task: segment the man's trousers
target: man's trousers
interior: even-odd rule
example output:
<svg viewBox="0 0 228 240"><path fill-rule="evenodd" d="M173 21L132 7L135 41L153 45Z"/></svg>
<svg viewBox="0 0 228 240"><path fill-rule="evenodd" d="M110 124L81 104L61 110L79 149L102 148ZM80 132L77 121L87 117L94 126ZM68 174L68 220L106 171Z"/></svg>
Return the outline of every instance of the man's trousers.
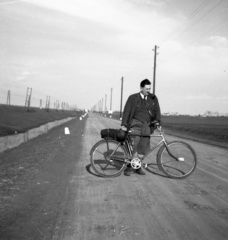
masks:
<svg viewBox="0 0 228 240"><path fill-rule="evenodd" d="M135 155L137 153L141 155L144 155L149 151L150 147L150 137L151 131L149 125L149 123L142 123L141 121L134 119L133 120L131 124L131 128L132 134L147 135L142 137L138 136L133 136L131 137L133 145L133 154Z"/></svg>

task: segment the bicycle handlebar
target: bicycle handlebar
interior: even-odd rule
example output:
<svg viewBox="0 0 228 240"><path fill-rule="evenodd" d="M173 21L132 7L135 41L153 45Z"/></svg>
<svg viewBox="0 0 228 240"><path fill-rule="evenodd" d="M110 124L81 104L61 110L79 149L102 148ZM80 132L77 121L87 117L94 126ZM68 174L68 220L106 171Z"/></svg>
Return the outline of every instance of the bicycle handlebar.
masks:
<svg viewBox="0 0 228 240"><path fill-rule="evenodd" d="M155 120L151 122L150 125L154 124L156 127L160 125L158 122L158 121Z"/></svg>

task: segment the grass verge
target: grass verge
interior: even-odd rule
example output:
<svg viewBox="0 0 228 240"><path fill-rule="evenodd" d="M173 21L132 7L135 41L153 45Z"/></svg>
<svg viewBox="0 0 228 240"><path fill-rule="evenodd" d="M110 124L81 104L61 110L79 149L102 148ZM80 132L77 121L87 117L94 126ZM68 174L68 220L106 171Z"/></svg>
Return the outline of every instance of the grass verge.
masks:
<svg viewBox="0 0 228 240"><path fill-rule="evenodd" d="M0 105L0 136L4 136L11 135L17 133L21 133L25 132L30 129L34 128L49 122L62 119L69 117L78 117L83 114L79 111L67 111L49 109L51 110L47 111L44 109L35 108L31 108L30 111L25 111L27 110L23 107L19 106L14 106Z"/></svg>

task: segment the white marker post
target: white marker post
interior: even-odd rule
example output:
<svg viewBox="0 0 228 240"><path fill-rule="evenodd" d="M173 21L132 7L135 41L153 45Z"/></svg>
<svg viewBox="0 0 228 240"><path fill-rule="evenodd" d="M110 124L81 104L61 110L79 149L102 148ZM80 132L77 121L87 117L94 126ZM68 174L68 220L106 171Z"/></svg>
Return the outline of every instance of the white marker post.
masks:
<svg viewBox="0 0 228 240"><path fill-rule="evenodd" d="M65 135L69 135L70 133L69 128L67 127L65 127Z"/></svg>

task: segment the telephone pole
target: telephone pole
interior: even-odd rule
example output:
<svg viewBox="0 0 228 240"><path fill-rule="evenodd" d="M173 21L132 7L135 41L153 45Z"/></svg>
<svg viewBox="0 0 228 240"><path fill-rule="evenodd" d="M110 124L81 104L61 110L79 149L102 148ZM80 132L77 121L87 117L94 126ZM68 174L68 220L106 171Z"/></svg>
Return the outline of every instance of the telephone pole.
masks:
<svg viewBox="0 0 228 240"><path fill-rule="evenodd" d="M160 48L156 45L155 44L155 49L153 49L154 53L154 62L153 77L153 94L155 94L155 89L156 75L156 58L158 54L157 52L157 48Z"/></svg>
<svg viewBox="0 0 228 240"><path fill-rule="evenodd" d="M120 108L120 120L122 117L122 107L123 93L123 76L121 79L121 95Z"/></svg>
<svg viewBox="0 0 228 240"><path fill-rule="evenodd" d="M8 90L7 99L7 105L10 105L10 90Z"/></svg>
<svg viewBox="0 0 228 240"><path fill-rule="evenodd" d="M102 99L102 104L101 109L101 113L103 113L103 97Z"/></svg>
<svg viewBox="0 0 228 240"><path fill-rule="evenodd" d="M49 112L50 102L50 96L47 96L46 99L46 111Z"/></svg>
<svg viewBox="0 0 228 240"><path fill-rule="evenodd" d="M112 115L112 94L113 88L111 88L110 102L110 112Z"/></svg>
<svg viewBox="0 0 228 240"><path fill-rule="evenodd" d="M32 88L30 88L28 87L27 89L25 103L25 109L27 106L27 111L31 110L30 109L31 99L32 92Z"/></svg>
<svg viewBox="0 0 228 240"><path fill-rule="evenodd" d="M105 115L107 111L107 94L105 94Z"/></svg>

